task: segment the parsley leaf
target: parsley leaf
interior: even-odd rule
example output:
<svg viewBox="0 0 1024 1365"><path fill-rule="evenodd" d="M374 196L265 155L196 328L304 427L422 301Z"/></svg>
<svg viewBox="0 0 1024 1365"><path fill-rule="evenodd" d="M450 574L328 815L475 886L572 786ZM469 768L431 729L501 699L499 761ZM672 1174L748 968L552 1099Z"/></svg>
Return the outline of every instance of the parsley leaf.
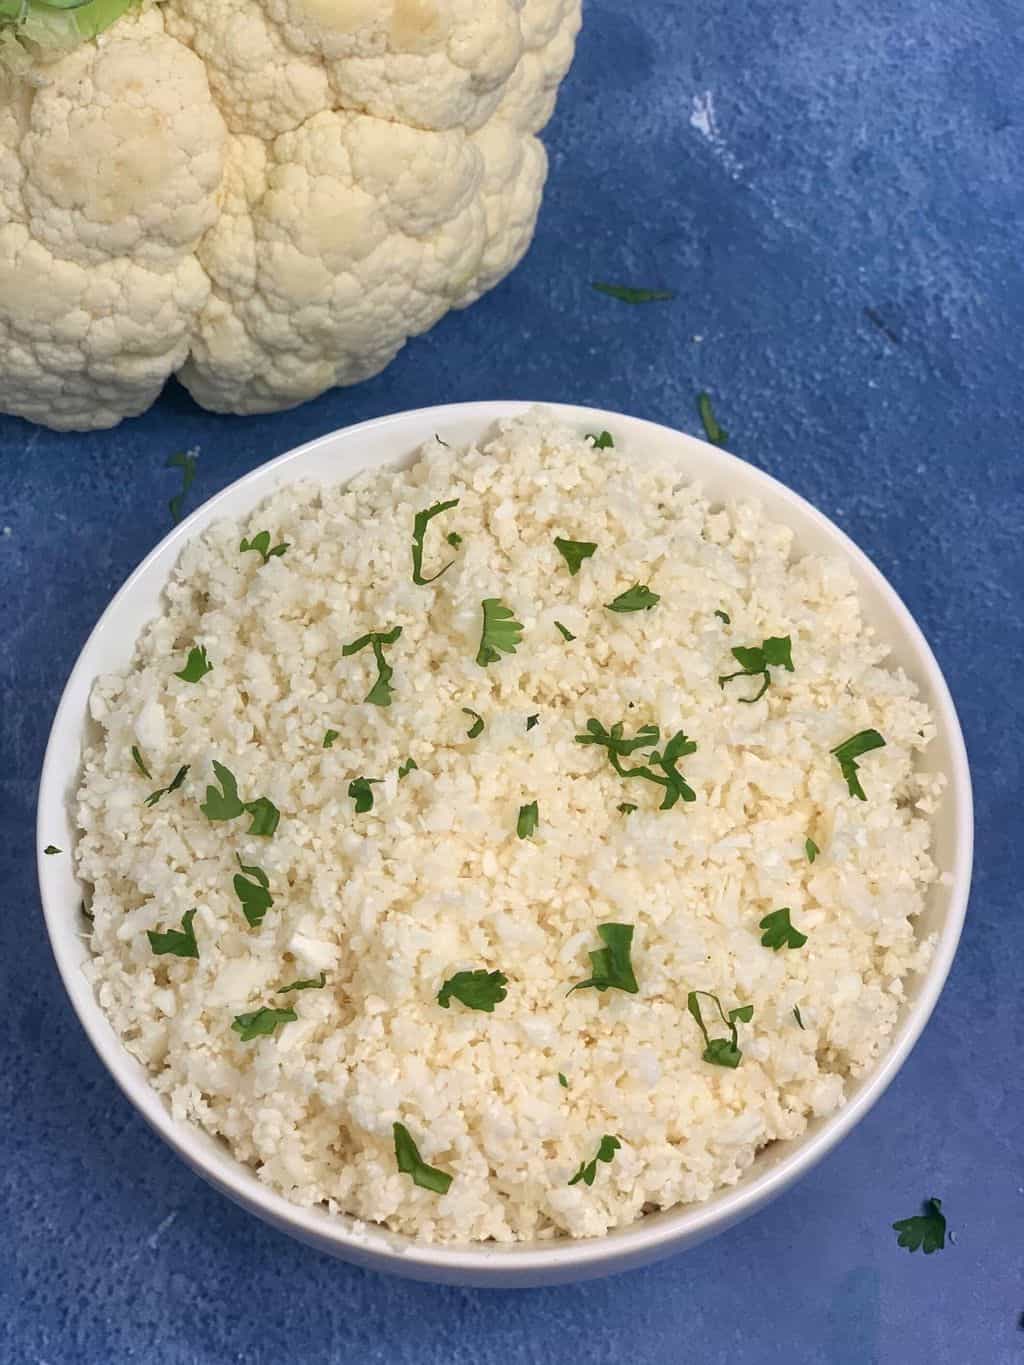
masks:
<svg viewBox="0 0 1024 1365"><path fill-rule="evenodd" d="M506 998L507 977L499 971L489 972L485 969L470 971L461 971L446 980L437 996L437 1003L447 1010L452 996L472 1010L492 1013L495 1006Z"/></svg>
<svg viewBox="0 0 1024 1365"><path fill-rule="evenodd" d="M805 1030L805 1026L803 1023L801 1014L798 1006L794 1006L792 1011L795 1019L801 1030Z"/></svg>
<svg viewBox="0 0 1024 1365"><path fill-rule="evenodd" d="M418 764L410 757L398 768L398 777L400 781L411 772L418 769Z"/></svg>
<svg viewBox="0 0 1024 1365"><path fill-rule="evenodd" d="M238 1033L242 1042L248 1042L262 1036L272 1036L279 1025L295 1021L297 1017L295 1011L289 1008L283 1009L263 1007L257 1010L235 1016L231 1028Z"/></svg>
<svg viewBox="0 0 1024 1365"><path fill-rule="evenodd" d="M412 576L414 584L421 586L430 584L441 576L455 561L449 561L435 574L428 578L423 576L422 571L424 540L427 527L432 519L459 504L459 499L453 499L432 506L417 513L414 519L412 554L413 571Z"/></svg>
<svg viewBox="0 0 1024 1365"><path fill-rule="evenodd" d="M621 1147L621 1143L617 1137L610 1135L604 1135L601 1139L596 1156L590 1162L581 1162L580 1166L575 1175L568 1182L569 1186L574 1185L582 1180L588 1187L593 1185L596 1177L598 1162L609 1163L613 1160L615 1152Z"/></svg>
<svg viewBox="0 0 1024 1365"><path fill-rule="evenodd" d="M932 1197L924 1201L925 1213L893 1222L892 1227L898 1234L898 1245L905 1248L911 1253L921 1248L926 1255L945 1248L946 1219L941 1210L941 1200Z"/></svg>
<svg viewBox="0 0 1024 1365"><path fill-rule="evenodd" d="M626 802L620 804L617 808L619 812L627 815L635 812L638 808L635 804Z"/></svg>
<svg viewBox="0 0 1024 1365"><path fill-rule="evenodd" d="M180 492L169 500L168 504L173 523L177 524L181 517L185 498L191 487L195 477L198 450L176 453L169 458L165 467L169 469L178 468L182 469L182 486Z"/></svg>
<svg viewBox="0 0 1024 1365"><path fill-rule="evenodd" d="M709 1063L733 1069L738 1066L742 1056L738 1043L737 1021L749 1022L753 1015L753 1005L739 1006L726 1014L717 996L705 991L692 991L688 993L687 1009L695 1020L704 1038L705 1046L703 1060ZM698 997L702 995L713 1001L723 1021L730 1029L730 1037L711 1039L703 1020Z"/></svg>
<svg viewBox="0 0 1024 1365"><path fill-rule="evenodd" d="M559 621L555 621L554 624L567 643L570 642L578 638L573 634Z"/></svg>
<svg viewBox="0 0 1024 1365"><path fill-rule="evenodd" d="M153 952L158 955L172 955L184 958L199 959L199 951L193 927L193 921L197 911L193 909L184 914L181 922L182 930L169 930L165 932L147 931L147 936Z"/></svg>
<svg viewBox="0 0 1024 1365"><path fill-rule="evenodd" d="M137 768L147 779L151 780L151 775L142 757L140 750L137 746L133 745L131 749L132 758Z"/></svg>
<svg viewBox="0 0 1024 1365"><path fill-rule="evenodd" d="M791 652L791 637L770 637L757 647L734 647L731 652L741 667L738 671L728 675L719 676L718 681L721 688L728 682L737 677L762 677L762 686L753 697L738 699L743 703L752 704L760 699L771 684L770 667L782 667L790 672L794 671Z"/></svg>
<svg viewBox="0 0 1024 1365"><path fill-rule="evenodd" d="M452 1176L428 1165L422 1161L417 1146L405 1126L395 1121L393 1125L393 1135L396 1161L399 1172L410 1175L415 1185L438 1194L446 1194L452 1182Z"/></svg>
<svg viewBox="0 0 1024 1365"><path fill-rule="evenodd" d="M517 834L520 839L528 839L536 830L539 823L538 802L534 801L520 806L517 823Z"/></svg>
<svg viewBox="0 0 1024 1365"><path fill-rule="evenodd" d="M189 770L189 765L183 765L177 772L169 785L153 792L146 798L144 804L148 807L152 808L159 802L164 795L169 794L179 789L182 785Z"/></svg>
<svg viewBox="0 0 1024 1365"><path fill-rule="evenodd" d="M283 556L291 546L287 543L281 543L270 549L270 532L265 530L258 533L250 539L243 538L239 547L239 553L246 553L254 550L261 554L264 565L268 563L270 558Z"/></svg>
<svg viewBox="0 0 1024 1365"><path fill-rule="evenodd" d="M534 714L527 717L526 730L528 732L537 726L540 722L539 714Z"/></svg>
<svg viewBox="0 0 1024 1365"><path fill-rule="evenodd" d="M857 776L858 766L856 759L869 752L885 746L885 739L875 729L867 729L854 735L830 751L836 758L839 763L842 775L846 781L850 795L861 800L866 800L866 795Z"/></svg>
<svg viewBox="0 0 1024 1365"><path fill-rule="evenodd" d="M448 544L457 549L461 545L463 538L459 533L453 531L448 533L445 538Z"/></svg>
<svg viewBox="0 0 1024 1365"><path fill-rule="evenodd" d="M727 613L721 610L716 610L713 614L725 624L730 625L731 623L731 618Z"/></svg>
<svg viewBox="0 0 1024 1365"><path fill-rule="evenodd" d="M724 446L728 440L728 434L718 423L714 413L710 396L705 392L700 392L697 397L698 412L708 441L717 446Z"/></svg>
<svg viewBox="0 0 1024 1365"><path fill-rule="evenodd" d="M246 813L252 815L252 823L247 834L268 838L277 830L281 814L268 798L262 797L244 804L239 797L236 778L225 766L213 759L213 768L221 790L212 785L206 787L206 800L199 807L211 822L224 822L237 818Z"/></svg>
<svg viewBox="0 0 1024 1365"><path fill-rule="evenodd" d="M185 666L174 675L189 683L197 683L213 669L213 665L209 662L205 646L191 647Z"/></svg>
<svg viewBox="0 0 1024 1365"><path fill-rule="evenodd" d="M360 777L350 782L348 789L348 796L355 801L355 813L360 814L365 813L373 809L374 803L374 796L372 792L372 785L379 784L382 779L369 779L365 777Z"/></svg>
<svg viewBox="0 0 1024 1365"><path fill-rule="evenodd" d="M391 631L370 633L343 647L342 652L344 658L358 653L368 645L372 648L378 671L377 679L364 701L377 706L386 707L391 706L393 689L389 686L395 670L387 663L383 653L383 646L395 643L402 634L402 626L396 626Z"/></svg>
<svg viewBox="0 0 1024 1365"><path fill-rule="evenodd" d="M646 764L628 769L619 761L639 749L660 742L660 728L654 725L643 725L632 741L623 738L624 724L618 721L609 732L595 718L587 722L587 734L575 736L577 743L600 745L607 749L611 764L620 777L625 779L636 778L647 780L666 789L660 810L672 809L678 801L691 802L696 800L696 794L676 767L678 760L695 752L698 746L680 730L671 738L661 754L655 749L650 753Z"/></svg>
<svg viewBox="0 0 1024 1365"><path fill-rule="evenodd" d="M645 585L637 584L619 595L612 602L605 604L608 610L619 613L626 613L651 610L660 600L660 595L653 592Z"/></svg>
<svg viewBox="0 0 1024 1365"><path fill-rule="evenodd" d="M601 992L608 989L616 989L633 994L639 992L631 961L631 947L634 930L632 925L606 923L598 926L596 931L606 947L588 953L591 961L592 976L570 988L568 995L579 989L593 988Z"/></svg>
<svg viewBox="0 0 1024 1365"><path fill-rule="evenodd" d="M50 856L62 853L62 850L55 845L49 844L44 849L44 854Z"/></svg>
<svg viewBox="0 0 1024 1365"><path fill-rule="evenodd" d="M325 733L322 746L324 750L330 749L339 737L339 732L333 729L328 729Z"/></svg>
<svg viewBox="0 0 1024 1365"><path fill-rule="evenodd" d="M564 1088L569 1088L569 1083L564 1073L560 1072L559 1071L558 1076L559 1084Z"/></svg>
<svg viewBox="0 0 1024 1365"><path fill-rule="evenodd" d="M597 544L592 542L577 542L556 536L554 543L559 552L566 561L571 576L577 576L583 561L595 555Z"/></svg>
<svg viewBox="0 0 1024 1365"><path fill-rule="evenodd" d="M485 724L481 716L470 708L464 707L461 708L463 712L473 718L473 723L470 729L467 733L467 737L471 739L477 738L484 730Z"/></svg>
<svg viewBox="0 0 1024 1365"><path fill-rule="evenodd" d="M280 819L280 812L272 802L266 797L261 797L251 802L245 804L245 811L252 816L252 822L247 832L251 836L270 837L276 832Z"/></svg>
<svg viewBox="0 0 1024 1365"><path fill-rule="evenodd" d="M602 282L592 282L592 288L596 291L618 300L632 305L663 301L671 301L676 297L675 292L665 290L633 287Z"/></svg>
<svg viewBox="0 0 1024 1365"><path fill-rule="evenodd" d="M286 993L300 991L310 989L321 989L325 987L326 983L326 973L322 970L318 978L297 980L284 987L278 988L278 993Z"/></svg>
<svg viewBox="0 0 1024 1365"><path fill-rule="evenodd" d="M269 889L269 879L260 867L243 865L240 857L236 856L241 872L233 876L233 885L235 892L241 903L246 920L251 927L259 927L268 909L272 907L274 901Z"/></svg>
<svg viewBox="0 0 1024 1365"><path fill-rule="evenodd" d="M759 928L765 931L761 939L762 945L777 951L785 947L796 949L802 947L807 941L807 936L801 933L792 926L790 919L791 912L789 908L782 908L767 915L759 923Z"/></svg>
<svg viewBox="0 0 1024 1365"><path fill-rule="evenodd" d="M607 430L602 430L599 434L587 433L585 439L589 440L592 444L594 449L607 449L614 448L615 444L613 437Z"/></svg>
<svg viewBox="0 0 1024 1365"><path fill-rule="evenodd" d="M814 841L809 836L805 842L805 851L808 862L813 864L821 851Z"/></svg>
<svg viewBox="0 0 1024 1365"><path fill-rule="evenodd" d="M497 598L482 600L483 624L480 646L476 658L477 664L482 667L500 661L501 653L514 654L521 642L524 627L514 619L514 613Z"/></svg>

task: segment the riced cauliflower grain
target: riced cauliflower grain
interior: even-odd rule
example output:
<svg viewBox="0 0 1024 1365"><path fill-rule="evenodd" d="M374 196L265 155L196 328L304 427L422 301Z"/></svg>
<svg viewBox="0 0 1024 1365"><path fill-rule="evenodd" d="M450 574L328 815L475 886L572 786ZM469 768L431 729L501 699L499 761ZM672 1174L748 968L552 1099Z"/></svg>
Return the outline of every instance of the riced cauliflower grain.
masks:
<svg viewBox="0 0 1024 1365"><path fill-rule="evenodd" d="M944 782L916 765L934 730L929 711L862 619L854 582L843 563L801 554L790 533L748 502L714 507L678 470L635 449L599 450L538 410L464 451L429 442L411 469L367 472L344 487L287 486L241 524L216 524L187 546L129 672L96 680L91 706L99 737L86 754L78 803L77 871L92 887L91 975L99 1002L178 1120L202 1125L283 1195L434 1242L597 1236L657 1208L702 1200L740 1178L766 1143L795 1136L843 1103L845 1083L874 1066L895 1027L907 974L925 967L932 947L913 927L933 880L930 821ZM699 747L679 764L697 799L660 812L661 788L617 776L602 748L576 743L590 719L687 734ZM248 819L212 824L200 810L215 758L235 775L243 801L265 794L282 812L273 838L248 836ZM737 1069L707 1064L686 995L711 991L727 1010L751 1003ZM568 988L587 977L600 923L632 924L637 994ZM759 680L717 681L735 668L729 649L789 634L795 672L774 669L764 698L746 706ZM489 1013L436 1004L439 987L459 970L504 972L508 996ZM500 597L525 628L517 653L480 668L481 601ZM397 626L390 708L363 702L377 675L371 649L343 658L346 643ZM863 728L879 729L887 744L861 761L867 801L853 800L829 750ZM392 1125L406 1125L424 1161L454 1177L444 1196L420 1188L396 1169ZM248 926L232 885L238 861L264 869L275 901L258 928ZM454 565L427 588L411 582L411 537L417 511L459 498L426 532L424 574ZM198 961L153 954L145 931L174 929L194 906ZM247 1044L231 1028L233 1016L266 1006L293 1009L298 1018ZM775 952L761 945L760 919L787 906L807 945ZM622 1143L591 1185L567 1183L607 1133ZM603 606L637 582L661 596L654 610L615 614ZM597 552L571 577L554 537L597 542ZM214 669L196 685L175 678L192 646L205 645ZM238 543L264 528L289 550L265 563ZM357 777L375 778L373 810L357 815L347 787ZM150 809L143 799L188 763L185 784ZM518 808L536 800L540 823L531 838L517 838ZM281 986L324 972L326 987L278 995ZM134 765L132 745L142 748L152 783ZM468 707L486 722L473 741Z"/></svg>

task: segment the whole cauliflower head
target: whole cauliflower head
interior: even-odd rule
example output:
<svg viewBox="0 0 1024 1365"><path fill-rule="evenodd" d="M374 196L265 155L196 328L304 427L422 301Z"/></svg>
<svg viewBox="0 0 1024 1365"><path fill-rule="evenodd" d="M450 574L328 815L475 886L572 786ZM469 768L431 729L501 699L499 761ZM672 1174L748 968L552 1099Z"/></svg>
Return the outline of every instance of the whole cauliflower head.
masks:
<svg viewBox="0 0 1024 1365"><path fill-rule="evenodd" d="M219 412L259 413L297 405L333 386L356 383L384 369L408 339L489 290L518 263L532 239L548 165L537 135L550 116L580 28L580 0L133 0L91 0L79 9L51 9L48 0L0 0L0 409L58 429L97 429L144 411L175 372L200 404ZM4 20L5 6L18 11L22 28Z"/></svg>

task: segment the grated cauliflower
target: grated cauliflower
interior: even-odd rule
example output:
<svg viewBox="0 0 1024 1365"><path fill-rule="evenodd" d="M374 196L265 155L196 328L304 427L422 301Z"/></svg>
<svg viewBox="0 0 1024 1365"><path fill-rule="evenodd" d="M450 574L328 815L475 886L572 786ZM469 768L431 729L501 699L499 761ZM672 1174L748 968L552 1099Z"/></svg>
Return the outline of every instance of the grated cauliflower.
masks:
<svg viewBox="0 0 1024 1365"><path fill-rule="evenodd" d="M158 6L144 0L93 39L45 54L33 43L18 44L0 22L0 208L0 409L58 429L102 429L145 410L175 372L199 403L215 411L252 414L297 405L336 385L354 384L385 369L407 339L488 291L518 263L531 241L546 175L546 154L536 135L548 120L580 25L580 0L166 0Z"/></svg>

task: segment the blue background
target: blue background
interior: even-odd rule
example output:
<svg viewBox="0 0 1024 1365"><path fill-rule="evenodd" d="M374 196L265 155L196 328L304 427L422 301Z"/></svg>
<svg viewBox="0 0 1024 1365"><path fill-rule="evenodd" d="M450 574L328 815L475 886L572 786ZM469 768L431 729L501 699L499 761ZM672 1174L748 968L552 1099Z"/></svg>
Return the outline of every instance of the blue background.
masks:
<svg viewBox="0 0 1024 1365"><path fill-rule="evenodd" d="M1024 41L1015 0L590 0L578 58L548 134L553 172L535 247L522 268L488 298L411 344L379 380L271 418L223 419L200 412L175 385L148 415L111 433L63 437L0 418L0 812L0 957L7 980L0 1044L0 1181L6 1206L0 1249L0 1361L39 1365L73 1362L355 1362L538 1365L548 1362L827 1362L1024 1362L1024 1037L1021 1020L1021 662L1024 652L1021 207ZM273 455L340 425L419 404L515 396L600 404L696 431L695 393L708 388L734 451L785 480L838 521L875 559L926 629L961 709L977 787L977 868L967 931L948 986L925 1036L883 1101L839 1150L770 1209L713 1242L650 1270L578 1287L503 1293L429 1288L363 1273L288 1242L207 1189L146 1130L102 1070L65 1002L43 933L33 869L33 807L44 742L61 687L86 636L114 589L168 528L167 501L178 485L166 457L192 443L203 451L189 507ZM942 1197L957 1241L929 1259L899 1249L889 1225L931 1195ZM591 291L594 279L674 288L675 301L633 309ZM689 121L711 91L717 132Z"/></svg>

